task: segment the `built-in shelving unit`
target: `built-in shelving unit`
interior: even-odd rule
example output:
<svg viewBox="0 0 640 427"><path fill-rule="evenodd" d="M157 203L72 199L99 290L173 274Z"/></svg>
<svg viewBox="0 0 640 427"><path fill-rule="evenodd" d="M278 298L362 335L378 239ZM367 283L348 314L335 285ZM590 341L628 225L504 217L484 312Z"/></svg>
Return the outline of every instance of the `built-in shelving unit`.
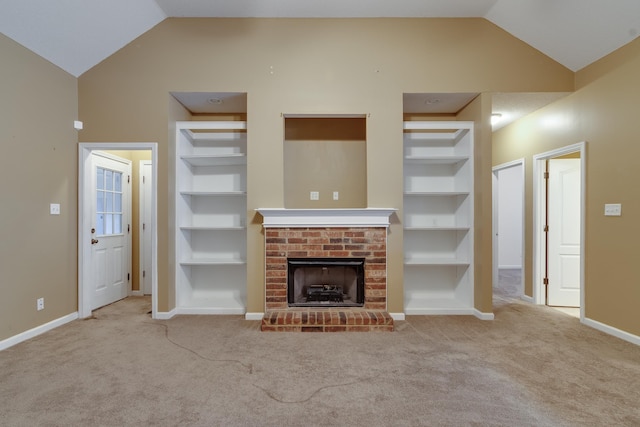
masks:
<svg viewBox="0 0 640 427"><path fill-rule="evenodd" d="M176 123L176 304L178 312L184 314L243 314L246 310L246 204L247 145L245 121L190 121Z"/></svg>
<svg viewBox="0 0 640 427"><path fill-rule="evenodd" d="M472 314L474 289L473 274L473 122L407 121L404 125L404 261L405 314Z"/></svg>

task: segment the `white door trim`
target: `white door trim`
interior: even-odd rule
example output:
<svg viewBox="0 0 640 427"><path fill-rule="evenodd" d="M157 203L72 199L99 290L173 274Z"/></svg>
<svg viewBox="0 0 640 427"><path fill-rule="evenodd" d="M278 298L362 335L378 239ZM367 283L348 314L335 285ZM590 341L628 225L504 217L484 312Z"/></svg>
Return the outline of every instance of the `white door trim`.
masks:
<svg viewBox="0 0 640 427"><path fill-rule="evenodd" d="M581 142L533 156L534 167L533 180L533 212L534 216L533 227L533 288L534 304L545 305L545 289L542 283L544 276L544 263L545 255L544 234L543 230L546 206L545 197L545 188L542 184L544 177L545 168L544 164L546 160L568 154L579 152L581 164L581 184L580 204L581 208L580 221L580 253L582 254L580 262L580 320L584 321L585 305L585 296L584 288L585 266L584 258L585 250L586 176L586 141Z"/></svg>
<svg viewBox="0 0 640 427"><path fill-rule="evenodd" d="M493 264L492 269L494 275L493 280L494 286L497 282L498 278L496 275L498 270L499 256L498 250L499 248L496 237L498 222L497 207L498 200L497 196L498 192L496 187L497 183L498 172L505 169L518 166L522 166L522 196L521 200L522 208L521 228L522 232L521 241L522 246L521 250L523 260L521 267L522 288L523 293L520 298L530 302L529 297L524 294L525 268L525 223L526 211L525 207L526 195L526 178L525 159L521 158L492 167L493 178L492 198L493 202L492 225L492 259Z"/></svg>
<svg viewBox="0 0 640 427"><path fill-rule="evenodd" d="M78 170L78 312L79 318L86 318L91 316L91 291L86 287L90 286L89 272L85 265L86 261L90 259L91 250L90 237L91 218L89 202L85 200L86 182L90 182L86 175L91 173L88 162L92 151L107 150L151 150L152 158L152 231L152 268L153 272L152 283L152 317L156 319L157 307L157 165L158 147L157 143L145 143L141 142L121 143L100 142L98 143L79 143Z"/></svg>
<svg viewBox="0 0 640 427"><path fill-rule="evenodd" d="M139 185L138 196L139 204L138 202L139 210L139 222L140 226L138 227L139 255L139 290L133 293L137 295L144 295L144 285L143 287L144 279L143 275L144 267L144 251L145 247L144 238L144 231L142 225L144 222L144 218L145 210L147 209L144 198L144 191L143 172L144 166L151 166L153 170L153 162L150 160L139 160Z"/></svg>

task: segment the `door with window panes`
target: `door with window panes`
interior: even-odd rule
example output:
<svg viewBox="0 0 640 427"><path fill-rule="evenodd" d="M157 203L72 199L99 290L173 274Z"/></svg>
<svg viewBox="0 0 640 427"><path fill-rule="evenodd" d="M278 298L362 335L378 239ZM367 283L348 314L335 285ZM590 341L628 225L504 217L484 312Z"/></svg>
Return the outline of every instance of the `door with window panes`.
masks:
<svg viewBox="0 0 640 427"><path fill-rule="evenodd" d="M94 152L91 157L93 182L91 186L93 194L92 213L91 245L92 289L92 310L125 298L128 294L130 275L130 228L129 213L131 200L130 189L131 161L106 153Z"/></svg>

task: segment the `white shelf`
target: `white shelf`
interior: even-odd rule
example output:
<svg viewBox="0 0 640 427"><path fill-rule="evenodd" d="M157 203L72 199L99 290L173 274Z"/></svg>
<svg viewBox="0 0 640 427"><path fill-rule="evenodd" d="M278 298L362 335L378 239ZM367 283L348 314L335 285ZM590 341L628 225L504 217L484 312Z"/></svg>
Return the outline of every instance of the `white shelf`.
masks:
<svg viewBox="0 0 640 427"><path fill-rule="evenodd" d="M243 226L180 226L180 230L191 231L195 230L198 231L242 231L247 229Z"/></svg>
<svg viewBox="0 0 640 427"><path fill-rule="evenodd" d="M473 124L469 122L405 122L404 149L404 268L405 314L473 314L473 175Z"/></svg>
<svg viewBox="0 0 640 427"><path fill-rule="evenodd" d="M404 194L406 196L465 196L470 194L470 191L405 191Z"/></svg>
<svg viewBox="0 0 640 427"><path fill-rule="evenodd" d="M224 258L193 258L180 261L180 265L191 266L204 265L242 265L247 264L245 260L238 259Z"/></svg>
<svg viewBox="0 0 640 427"><path fill-rule="evenodd" d="M246 310L246 175L247 153L246 122L234 121L176 122L176 188L180 189L176 195L176 264L176 311L183 314L243 314Z"/></svg>
<svg viewBox="0 0 640 427"><path fill-rule="evenodd" d="M452 296L450 297L437 297L431 294L413 294L411 299L405 300L405 306L404 311L406 315L469 315L474 314L474 311L467 301L461 301Z"/></svg>
<svg viewBox="0 0 640 427"><path fill-rule="evenodd" d="M427 265L436 266L469 266L470 264L468 260L465 260L453 258L440 258L436 257L428 258L405 258L404 264L418 266L422 265L427 266Z"/></svg>
<svg viewBox="0 0 640 427"><path fill-rule="evenodd" d="M245 297L239 292L232 290L220 289L222 290L210 290L202 291L197 289L183 296L179 301L178 314L192 314L196 315L211 314L244 314L246 311Z"/></svg>
<svg viewBox="0 0 640 427"><path fill-rule="evenodd" d="M193 166L197 167L210 166L237 165L241 165L246 164L246 155L239 153L230 153L232 154L220 155L207 155L203 154L183 155L182 154L181 159Z"/></svg>
<svg viewBox="0 0 640 427"><path fill-rule="evenodd" d="M439 164L452 165L465 162L469 160L468 156L435 156L431 157L421 156L409 156L405 158L405 164L423 164L427 165L432 164Z"/></svg>
<svg viewBox="0 0 640 427"><path fill-rule="evenodd" d="M466 231L470 230L470 226L408 226L410 227L405 226L403 230L410 231Z"/></svg>
<svg viewBox="0 0 640 427"><path fill-rule="evenodd" d="M208 197L221 196L246 196L246 191L220 191L216 192L210 191L180 191L180 194L184 196Z"/></svg>

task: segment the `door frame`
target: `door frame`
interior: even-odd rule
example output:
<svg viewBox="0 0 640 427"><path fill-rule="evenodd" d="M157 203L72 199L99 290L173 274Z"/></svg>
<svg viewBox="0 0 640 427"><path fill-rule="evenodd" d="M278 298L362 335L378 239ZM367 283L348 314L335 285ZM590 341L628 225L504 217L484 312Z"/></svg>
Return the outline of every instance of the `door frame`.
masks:
<svg viewBox="0 0 640 427"><path fill-rule="evenodd" d="M498 172L513 167L521 166L522 179L521 200L522 205L521 232L522 257L521 270L521 288L522 292L521 299L531 302L531 298L524 294L525 268L525 220L526 212L525 208L526 172L525 159L521 158L492 167L492 247L492 264L493 285L497 284L498 280L499 260L499 246L497 234L499 221L498 208Z"/></svg>
<svg viewBox="0 0 640 427"><path fill-rule="evenodd" d="M140 160L139 163L138 197L139 203L138 202L139 210L139 219L138 224L144 224L144 209L146 209L144 201L144 185L142 177L143 175L143 166L149 165L153 168L153 160ZM137 236L139 244L138 248L139 270L139 290L132 293L134 295L144 296L144 291L143 283L144 281L143 273L144 269L143 266L145 244L144 243L144 231L141 225L138 229L138 236ZM152 189L153 187L153 181L152 184Z"/></svg>
<svg viewBox="0 0 640 427"><path fill-rule="evenodd" d="M545 305L545 289L543 282L545 265L544 222L546 207L546 192L543 184L546 160L565 155L580 152L580 210L580 251L581 255L580 262L580 319L584 321L585 305L584 285L585 269L585 225L586 203L586 140L581 142L539 154L533 155L533 212L534 216L533 227L533 290L534 304Z"/></svg>
<svg viewBox="0 0 640 427"><path fill-rule="evenodd" d="M78 147L79 153L78 162L78 314L79 318L87 318L91 316L91 311L90 270L86 264L91 258L91 236L90 232L91 222L90 206L85 193L88 189L86 183L92 171L88 164L92 151L125 150L131 151L144 150L151 150L152 164L152 210L151 214L152 220L152 245L152 318L156 318L157 308L157 165L158 143L140 142L118 143L109 142L85 143L81 142Z"/></svg>

